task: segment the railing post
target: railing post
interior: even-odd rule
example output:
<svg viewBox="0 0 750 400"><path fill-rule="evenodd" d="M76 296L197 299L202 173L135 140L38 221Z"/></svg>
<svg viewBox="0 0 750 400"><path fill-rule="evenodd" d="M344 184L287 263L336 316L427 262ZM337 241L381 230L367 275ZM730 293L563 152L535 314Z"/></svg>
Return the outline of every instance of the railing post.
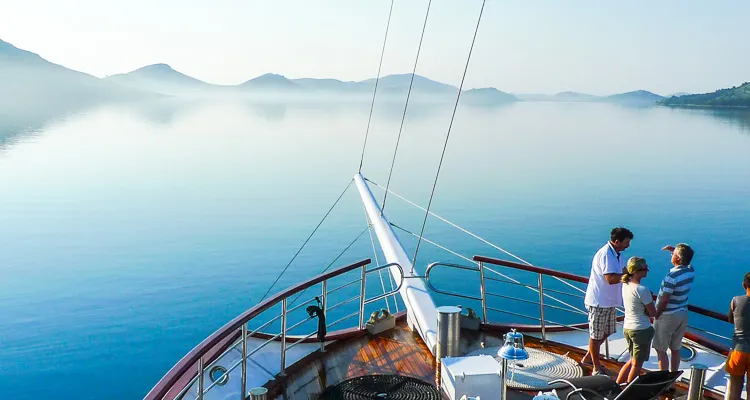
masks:
<svg viewBox="0 0 750 400"><path fill-rule="evenodd" d="M241 396L240 400L244 400L247 392L246 388L247 372L247 323L243 323L242 328L242 332L241 336L242 338L242 342L241 375Z"/></svg>
<svg viewBox="0 0 750 400"><path fill-rule="evenodd" d="M541 342L546 342L546 327L544 311L543 275L540 273L538 276L538 285L539 297L540 313L541 335Z"/></svg>
<svg viewBox="0 0 750 400"><path fill-rule="evenodd" d="M365 305L366 279L366 265L362 267L361 280L360 302L359 329L364 329L364 309Z"/></svg>
<svg viewBox="0 0 750 400"><path fill-rule="evenodd" d="M487 317L486 298L485 282L484 271L484 266L483 262L479 262L480 282L481 303L482 307L483 322L486 324L488 323Z"/></svg>
<svg viewBox="0 0 750 400"><path fill-rule="evenodd" d="M687 400L697 400L702 399L704 386L705 373L707 369L707 366L702 364L693 364L691 367L691 374L689 383L689 387L687 396Z"/></svg>
<svg viewBox="0 0 750 400"><path fill-rule="evenodd" d="M507 359L503 357L502 359L501 376L502 377L501 382L501 397L499 397L503 400L507 399L507 388L508 366L508 361Z"/></svg>
<svg viewBox="0 0 750 400"><path fill-rule="evenodd" d="M604 344L605 348L605 358L608 359L610 358L609 341L608 336L605 340Z"/></svg>
<svg viewBox="0 0 750 400"><path fill-rule="evenodd" d="M201 356L198 361L198 393L197 400L203 400L204 390L203 364L203 357Z"/></svg>
<svg viewBox="0 0 750 400"><path fill-rule="evenodd" d="M286 346L286 340L287 318L287 298L282 298L282 307L281 330L281 351L280 355L281 357L281 362L279 376L285 376L285 366L286 362L285 358Z"/></svg>
<svg viewBox="0 0 750 400"><path fill-rule="evenodd" d="M267 398L267 392L268 392L267 388L263 387L257 387L252 389L249 393L250 397L251 400L266 400Z"/></svg>
<svg viewBox="0 0 750 400"><path fill-rule="evenodd" d="M324 318L326 316L327 306L327 280L322 281L322 300L321 305ZM321 341L320 344L320 350L321 352L325 352L325 341Z"/></svg>

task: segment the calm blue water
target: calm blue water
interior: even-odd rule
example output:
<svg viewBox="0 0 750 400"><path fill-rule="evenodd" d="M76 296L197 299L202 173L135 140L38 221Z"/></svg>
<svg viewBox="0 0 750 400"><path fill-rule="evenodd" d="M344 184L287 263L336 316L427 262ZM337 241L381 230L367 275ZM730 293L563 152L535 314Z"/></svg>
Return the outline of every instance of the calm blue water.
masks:
<svg viewBox="0 0 750 400"><path fill-rule="evenodd" d="M357 170L369 104L278 102L185 102L96 107L60 115L0 119L0 390L7 398L28 399L52 396L63 399L141 398L182 355L231 318L254 305ZM586 275L594 252L605 242L612 226L624 225L636 232L629 254L646 256L652 271L646 282L655 291L669 264L669 255L658 249L684 240L696 247L695 265L698 275L690 302L723 311L731 296L742 292L741 278L748 268L750 207L750 119L748 112L630 108L604 104L523 103L499 108L462 108L458 113L432 210L538 265ZM408 114L390 188L418 203L426 206L451 110L440 105L416 105ZM278 285L282 288L318 273L366 226L358 196L352 188ZM377 104L363 172L378 184L386 181L401 114L401 104ZM430 218L425 236L462 254L499 256L503 254ZM385 209L391 221L417 232L424 215L392 196ZM336 264L341 265L373 255L366 234ZM422 246L418 263L462 260L429 245ZM415 240L402 234L407 251L413 251ZM445 286L469 291L466 281Z"/></svg>

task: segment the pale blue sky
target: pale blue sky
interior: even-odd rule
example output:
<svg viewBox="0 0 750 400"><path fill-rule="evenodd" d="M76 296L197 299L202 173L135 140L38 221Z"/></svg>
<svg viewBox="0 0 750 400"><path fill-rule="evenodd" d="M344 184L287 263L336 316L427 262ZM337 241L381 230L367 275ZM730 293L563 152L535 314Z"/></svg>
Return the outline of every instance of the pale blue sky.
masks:
<svg viewBox="0 0 750 400"><path fill-rule="evenodd" d="M0 0L0 38L65 66L99 76L125 72L150 64L164 62L183 72L212 83L236 84L269 71L293 78L310 77L361 80L375 76L390 1L312 0L130 0L126 1L88 0ZM750 81L750 23L750 0L712 1L617 1L510 1L488 0L466 83L467 87L492 86L515 93L552 93L567 90L606 94L642 88L664 94L681 91L704 92ZM417 73L448 83L458 84L481 0L434 0ZM396 0L383 73L411 72L427 0Z"/></svg>

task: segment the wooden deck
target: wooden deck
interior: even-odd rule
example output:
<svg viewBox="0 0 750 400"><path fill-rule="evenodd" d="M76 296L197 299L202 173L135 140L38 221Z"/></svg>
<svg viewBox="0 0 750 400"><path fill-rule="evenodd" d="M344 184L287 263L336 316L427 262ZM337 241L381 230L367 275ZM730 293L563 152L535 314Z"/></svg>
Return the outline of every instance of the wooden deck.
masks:
<svg viewBox="0 0 750 400"><path fill-rule="evenodd" d="M302 400L315 399L327 387L355 377L373 374L398 374L414 377L436 385L436 377L437 366L431 354L419 336L408 329L404 321L400 321L395 329L375 336L364 334L357 338L330 345L325 353L316 352L289 368L285 378L279 378L267 384L269 391L269 398L288 400ZM462 330L461 353L481 347L483 342L486 347L502 346L502 334L493 332L477 332ZM578 360L583 356L583 350L559 344L542 343L533 337L525 336L527 346L542 349L559 354L569 353L572 358ZM508 390L509 399L513 400L532 399L534 394ZM616 375L620 368L619 364L607 361L603 363L607 370ZM680 398L686 394L686 387L680 383L675 394L663 399ZM590 369L584 367L584 374L591 374Z"/></svg>

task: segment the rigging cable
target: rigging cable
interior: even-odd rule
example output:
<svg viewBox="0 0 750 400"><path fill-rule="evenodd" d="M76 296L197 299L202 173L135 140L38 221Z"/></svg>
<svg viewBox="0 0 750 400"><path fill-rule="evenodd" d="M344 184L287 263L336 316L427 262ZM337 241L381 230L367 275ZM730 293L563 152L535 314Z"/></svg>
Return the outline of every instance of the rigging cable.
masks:
<svg viewBox="0 0 750 400"><path fill-rule="evenodd" d="M412 89L417 66L420 54L425 31L431 4L431 0L428 3L422 30L413 69L411 76L410 83L407 93L405 104L395 147L392 161L386 187L389 187L396 158L397 153L404 124L406 114ZM381 215L383 215L388 192L386 189L381 208Z"/></svg>
<svg viewBox="0 0 750 400"><path fill-rule="evenodd" d="M373 252L376 264L376 267L380 267L381 265L378 258L377 252L374 241L374 238L372 234L372 224L367 213L366 207L363 206L365 213L366 223L368 226L368 230L372 247ZM381 285L383 292L383 294L387 293L382 273L382 269L378 270ZM388 312L391 312L390 307L387 296L384 298ZM387 271L388 275L391 274Z"/></svg>
<svg viewBox="0 0 750 400"><path fill-rule="evenodd" d="M486 244L527 265L532 266L534 265L526 260L493 243L482 237L458 225L431 211L430 211L395 192L392 190L387 191L394 196L415 207L423 211L428 212L431 216L435 217L453 227ZM386 189L376 182L365 177L365 180L382 189Z"/></svg>
<svg viewBox="0 0 750 400"><path fill-rule="evenodd" d="M426 238L422 238L425 242L450 253L456 256L472 263L477 264L477 262L450 249ZM555 297L549 294L544 294L544 296L560 303L568 307L565 311L571 311L583 315L587 315L587 313L570 304ZM521 285L521 282L507 275L501 273L489 267L485 266L484 269L492 272L508 280L508 282ZM410 231L391 222L390 225L406 233L416 237L420 237L417 234ZM522 285L536 293L539 294L539 290L532 286ZM547 305L551 307L557 307L553 305ZM492 296L498 296L496 293ZM579 289L574 286L574 288Z"/></svg>
<svg viewBox="0 0 750 400"><path fill-rule="evenodd" d="M533 264L528 261L474 233L458 225L431 211L428 211L429 215L435 217L453 227L494 248L526 265L533 266ZM390 194L423 211L427 212L427 210L419 205L389 189ZM556 280L582 293L585 293L585 291L558 277L552 277ZM365 177L365 180L382 189L386 189L383 186ZM459 255L459 257L466 259L468 261L472 262L474 261L463 256ZM394 224L390 224L395 227L404 230L404 228L399 227ZM424 240L430 243L427 239ZM412 234L416 237L418 235ZM411 232L406 232L411 234Z"/></svg>
<svg viewBox="0 0 750 400"><path fill-rule="evenodd" d="M353 182L353 179L349 181L349 182L344 190L339 196L324 216L304 242L281 272L270 286L262 297L259 302L262 302L270 292L275 285L280 279L303 249L336 206Z"/></svg>
<svg viewBox="0 0 750 400"><path fill-rule="evenodd" d="M355 237L355 239L350 242L324 269L321 273L322 274L329 270L332 265L347 251L359 240L366 231L368 231L371 225L369 225ZM310 288L308 287L301 292L294 298L289 305L290 308L295 302Z"/></svg>
<svg viewBox="0 0 750 400"><path fill-rule="evenodd" d="M466 61L465 68L462 77L453 111L441 156L438 166L427 208L413 258L412 263L412 269L413 269L417 256L424 231L429 212L434 195L444 157L459 102L470 61L481 20L486 0L483 0L476 26L474 34ZM388 186L386 185L386 195Z"/></svg>
<svg viewBox="0 0 750 400"><path fill-rule="evenodd" d="M359 168L359 173L361 173L366 147L373 112L379 80L381 73L382 64L387 41L392 12L393 8L394 0L391 0L390 8L382 47L381 52L377 75L375 83L371 105L367 125L362 152Z"/></svg>

